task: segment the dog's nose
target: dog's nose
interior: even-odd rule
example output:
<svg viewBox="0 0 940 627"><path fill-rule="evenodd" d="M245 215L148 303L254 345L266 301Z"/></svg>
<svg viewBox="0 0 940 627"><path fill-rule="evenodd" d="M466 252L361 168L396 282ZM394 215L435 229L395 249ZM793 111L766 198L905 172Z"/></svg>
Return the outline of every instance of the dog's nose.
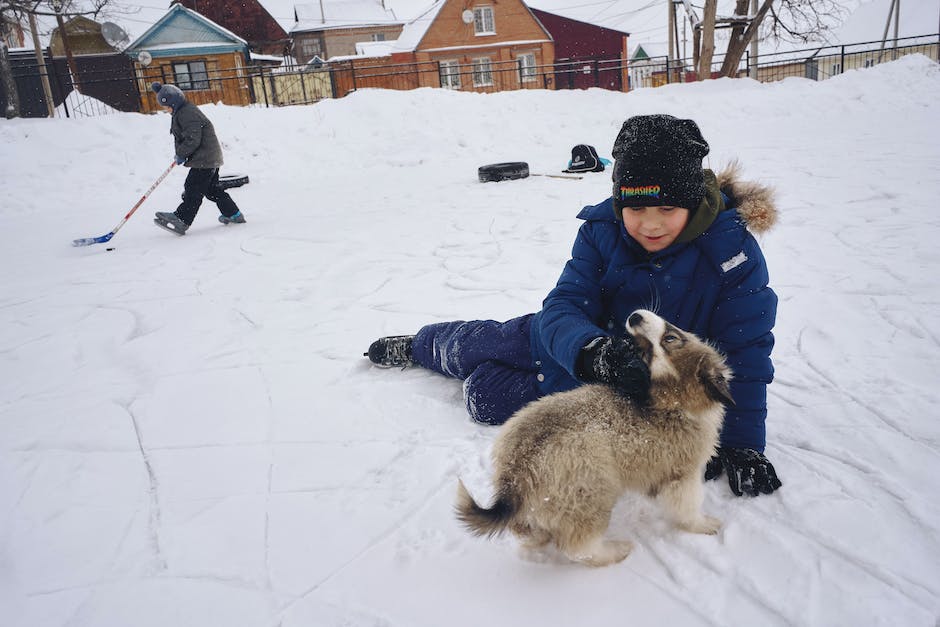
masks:
<svg viewBox="0 0 940 627"><path fill-rule="evenodd" d="M628 319L628 326L635 327L641 325L643 321L643 315L637 312L630 315Z"/></svg>

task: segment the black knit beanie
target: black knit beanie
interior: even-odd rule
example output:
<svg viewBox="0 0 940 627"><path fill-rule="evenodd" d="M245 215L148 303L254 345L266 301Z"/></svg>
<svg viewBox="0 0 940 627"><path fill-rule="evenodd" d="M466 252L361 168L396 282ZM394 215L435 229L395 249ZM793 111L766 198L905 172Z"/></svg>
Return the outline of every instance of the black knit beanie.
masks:
<svg viewBox="0 0 940 627"><path fill-rule="evenodd" d="M669 115L658 114L631 117L625 121L613 147L612 154L615 159L612 175L614 212L617 220L621 220L623 207L654 206L672 206L686 208L693 212L699 207L706 192L702 160L709 152L709 147L694 120L679 119Z"/></svg>

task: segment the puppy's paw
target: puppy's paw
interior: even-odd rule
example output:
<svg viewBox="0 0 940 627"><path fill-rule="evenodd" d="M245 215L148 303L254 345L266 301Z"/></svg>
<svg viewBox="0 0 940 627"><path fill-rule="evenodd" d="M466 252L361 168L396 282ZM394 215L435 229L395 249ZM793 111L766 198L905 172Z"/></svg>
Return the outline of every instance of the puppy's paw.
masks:
<svg viewBox="0 0 940 627"><path fill-rule="evenodd" d="M607 566L624 560L631 552L634 546L632 542L624 540L608 540L594 544L591 548L590 552L568 555L571 559L593 567L598 567Z"/></svg>
<svg viewBox="0 0 940 627"><path fill-rule="evenodd" d="M717 534L723 524L719 519L703 514L700 518L694 521L680 524L680 528L691 533L711 535Z"/></svg>

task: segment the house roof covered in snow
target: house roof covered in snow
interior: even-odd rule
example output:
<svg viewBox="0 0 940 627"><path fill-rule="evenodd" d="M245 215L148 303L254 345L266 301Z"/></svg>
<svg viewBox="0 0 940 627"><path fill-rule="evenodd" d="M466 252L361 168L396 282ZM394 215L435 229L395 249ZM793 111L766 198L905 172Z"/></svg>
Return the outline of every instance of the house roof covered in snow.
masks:
<svg viewBox="0 0 940 627"><path fill-rule="evenodd" d="M155 56L167 56L184 53L187 49L203 53L210 51L218 52L239 51L247 51L247 42L242 38L198 13L176 3L152 26L126 48L125 52L134 56L138 53L145 50Z"/></svg>
<svg viewBox="0 0 940 627"><path fill-rule="evenodd" d="M378 0L322 0L316 3L304 4L297 4L294 8L296 21L290 31L292 33L395 24L401 24L392 10L384 8Z"/></svg>

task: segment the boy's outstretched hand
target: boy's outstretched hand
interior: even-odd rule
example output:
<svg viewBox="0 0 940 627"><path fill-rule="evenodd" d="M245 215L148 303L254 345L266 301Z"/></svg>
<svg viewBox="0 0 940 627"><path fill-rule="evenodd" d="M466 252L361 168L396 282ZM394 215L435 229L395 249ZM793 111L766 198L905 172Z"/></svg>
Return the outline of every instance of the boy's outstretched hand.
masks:
<svg viewBox="0 0 940 627"><path fill-rule="evenodd" d="M706 465L705 480L712 480L720 476L723 470L727 475L731 489L738 497L744 494L755 496L762 493L770 494L783 485L778 478L771 462L761 453L753 449L745 448L737 448L719 447L716 453Z"/></svg>
<svg viewBox="0 0 940 627"><path fill-rule="evenodd" d="M582 380L589 383L603 383L611 386L641 404L645 403L649 397L650 377L649 368L640 356L632 337L628 336L623 338L604 337L595 339L581 350L578 369Z"/></svg>

